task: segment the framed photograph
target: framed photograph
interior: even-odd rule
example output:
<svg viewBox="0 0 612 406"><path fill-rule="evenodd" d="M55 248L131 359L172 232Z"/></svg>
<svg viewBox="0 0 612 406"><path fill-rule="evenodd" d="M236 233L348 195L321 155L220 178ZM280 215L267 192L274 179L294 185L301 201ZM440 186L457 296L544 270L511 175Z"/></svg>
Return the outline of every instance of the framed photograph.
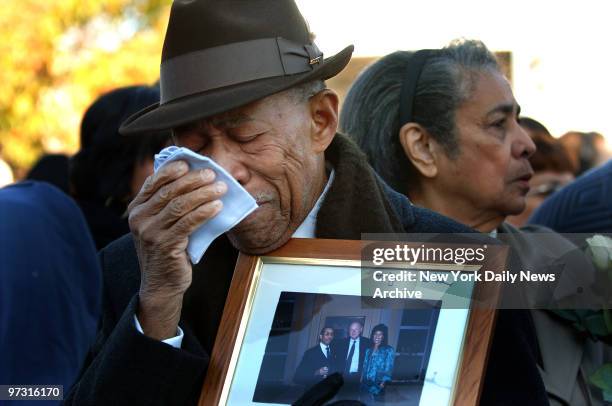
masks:
<svg viewBox="0 0 612 406"><path fill-rule="evenodd" d="M373 264L371 255L363 257L369 242L313 239L293 239L283 247L265 256L239 255L200 400L200 405L291 405L314 385L336 372L342 375L344 383L331 401L346 399L359 400L365 404L402 405L477 405L481 389L499 299L500 283L480 283L468 275L478 272L501 272L505 263L504 247L491 248L484 259L476 264L469 261L461 263L442 261L414 262L391 261ZM382 274L404 275L407 265L411 272L427 273L426 278L398 284L388 277L379 283ZM439 276L452 274L454 282ZM407 244L418 248L418 242Z"/></svg>

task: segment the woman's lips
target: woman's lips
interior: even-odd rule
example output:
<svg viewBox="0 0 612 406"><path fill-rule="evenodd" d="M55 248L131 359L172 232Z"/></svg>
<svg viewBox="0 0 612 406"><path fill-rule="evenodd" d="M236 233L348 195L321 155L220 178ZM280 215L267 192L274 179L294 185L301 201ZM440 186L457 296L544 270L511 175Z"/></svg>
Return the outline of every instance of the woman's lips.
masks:
<svg viewBox="0 0 612 406"><path fill-rule="evenodd" d="M526 193L528 191L530 187L529 182L533 175L532 171L531 173L526 174L516 178L515 182L518 183L522 190L524 188Z"/></svg>

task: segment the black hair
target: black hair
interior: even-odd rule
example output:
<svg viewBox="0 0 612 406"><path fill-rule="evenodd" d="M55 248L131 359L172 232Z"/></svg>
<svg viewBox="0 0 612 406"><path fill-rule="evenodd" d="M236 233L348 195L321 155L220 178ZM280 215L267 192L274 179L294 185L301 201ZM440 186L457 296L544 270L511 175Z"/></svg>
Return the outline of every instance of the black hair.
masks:
<svg viewBox="0 0 612 406"><path fill-rule="evenodd" d="M159 101L159 88L155 86L131 86L114 90L99 97L87 110L82 120L80 137L82 149L71 159L70 170L70 179L76 198L99 202L121 214L125 211L129 197L133 172L135 167L150 158L167 144L169 137L168 133L150 134L135 136L121 136L118 131L122 122L136 112Z"/></svg>
<svg viewBox="0 0 612 406"><path fill-rule="evenodd" d="M383 339L381 343L381 346L386 346L388 343L388 327L384 324L381 323L373 327L372 331L371 332L370 339L372 343L372 347L374 345L373 338L375 332L380 331L383 333Z"/></svg>
<svg viewBox="0 0 612 406"><path fill-rule="evenodd" d="M549 131L543 124L536 120L529 117L520 116L519 123L523 128L528 130L531 133L537 133L548 138L554 138ZM530 136L533 134L529 134Z"/></svg>
<svg viewBox="0 0 612 406"><path fill-rule="evenodd" d="M68 156L61 154L46 154L39 158L39 160L32 166L27 175L26 178L30 180L35 180L47 182L57 187L67 194L69 194L69 160Z"/></svg>

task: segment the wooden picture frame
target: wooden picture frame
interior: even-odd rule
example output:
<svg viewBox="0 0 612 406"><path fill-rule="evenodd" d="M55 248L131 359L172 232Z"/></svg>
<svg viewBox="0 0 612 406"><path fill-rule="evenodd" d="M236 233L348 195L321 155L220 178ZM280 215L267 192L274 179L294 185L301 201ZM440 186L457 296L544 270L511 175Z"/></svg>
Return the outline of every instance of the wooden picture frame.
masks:
<svg viewBox="0 0 612 406"><path fill-rule="evenodd" d="M264 256L253 256L240 254L235 269L205 380L201 393L199 405L223 405L230 404L230 390L239 367L238 362L247 331L260 323L250 323L256 295L267 295L266 291L259 292L264 267L285 266L327 267L333 267L344 272L357 272L353 269L362 265L362 250L367 242L361 241L310 239L292 239L284 246ZM482 388L483 378L496 318L496 307L499 301L501 285L495 282L481 283L475 282L471 300L481 306L469 305L466 314L465 330L461 334L461 351L448 404L459 405L477 405ZM494 247L495 255L490 251L481 267L499 273L505 264L507 252L505 246ZM290 272L283 270L288 278ZM265 404L274 402L253 403Z"/></svg>

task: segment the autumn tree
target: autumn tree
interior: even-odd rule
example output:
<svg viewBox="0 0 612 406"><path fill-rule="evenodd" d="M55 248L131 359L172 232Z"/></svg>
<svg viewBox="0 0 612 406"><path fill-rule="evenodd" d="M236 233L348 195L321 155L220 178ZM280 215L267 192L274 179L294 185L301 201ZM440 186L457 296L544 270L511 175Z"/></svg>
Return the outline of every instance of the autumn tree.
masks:
<svg viewBox="0 0 612 406"><path fill-rule="evenodd" d="M117 87L136 84L152 84L158 79L160 54L170 0L4 0L0 12L0 92L0 142L3 157L22 175L43 152L60 152L73 153L78 147L78 133L81 117L87 107L100 94Z"/></svg>

